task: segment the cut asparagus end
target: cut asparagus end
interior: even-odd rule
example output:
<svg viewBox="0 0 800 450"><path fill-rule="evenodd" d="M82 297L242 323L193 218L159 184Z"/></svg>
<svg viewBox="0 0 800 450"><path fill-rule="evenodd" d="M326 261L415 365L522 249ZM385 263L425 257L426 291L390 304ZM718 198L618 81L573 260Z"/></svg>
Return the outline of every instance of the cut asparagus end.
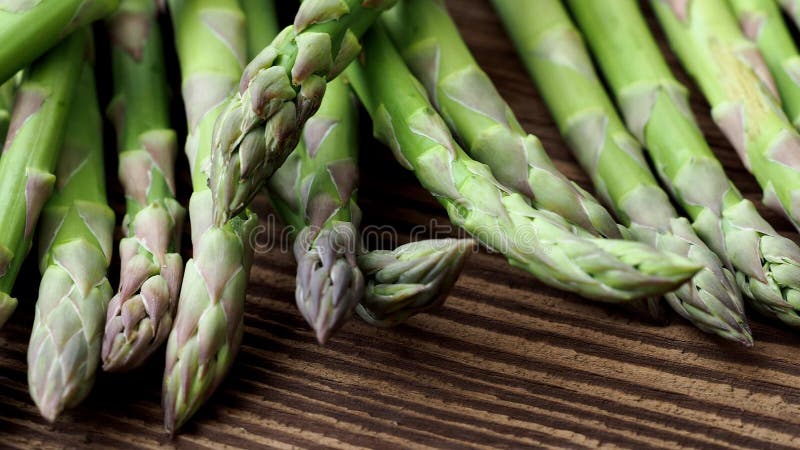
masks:
<svg viewBox="0 0 800 450"><path fill-rule="evenodd" d="M10 317L14 312L18 303L17 300L6 293L0 292L0 328L2 328L5 323Z"/></svg>
<svg viewBox="0 0 800 450"><path fill-rule="evenodd" d="M295 257L298 262L296 289L296 302L303 316L315 332L320 344L324 344L332 334L350 318L354 309L362 297L364 290L364 278L356 260L357 235L354 225L348 222L335 222L331 227L318 230L308 226L299 233L294 246Z"/></svg>
<svg viewBox="0 0 800 450"><path fill-rule="evenodd" d="M367 278L367 284L364 296L356 310L361 318L372 325L387 327L399 324L416 314L441 306L458 278L469 253L474 248L475 242L470 239L444 239L420 241L403 245L392 251L375 251L362 255L358 259L359 266Z"/></svg>

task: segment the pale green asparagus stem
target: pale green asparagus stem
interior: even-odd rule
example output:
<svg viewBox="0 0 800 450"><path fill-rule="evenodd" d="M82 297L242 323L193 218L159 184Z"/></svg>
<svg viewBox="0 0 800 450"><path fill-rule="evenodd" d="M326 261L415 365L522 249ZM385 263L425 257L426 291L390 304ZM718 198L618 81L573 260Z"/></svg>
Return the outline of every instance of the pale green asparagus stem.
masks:
<svg viewBox="0 0 800 450"><path fill-rule="evenodd" d="M783 107L789 118L796 127L800 127L800 55L791 35L788 30L778 6L774 0L728 0L739 21L741 27L746 36L756 43L763 56L773 78L781 98Z"/></svg>
<svg viewBox="0 0 800 450"><path fill-rule="evenodd" d="M574 15L586 34L627 122L628 127L645 145L661 178L675 199L693 219L693 227L704 241L733 269L739 286L756 309L796 326L800 325L800 249L794 242L779 235L757 212L753 204L742 197L707 144L688 106L688 91L672 75L634 0L618 0L613 12L587 0L570 0ZM639 64L627 64L634 59Z"/></svg>
<svg viewBox="0 0 800 450"><path fill-rule="evenodd" d="M800 155L800 137L781 109L772 79L758 49L741 32L725 0L691 0L687 2L669 2L657 0L651 3L670 44L686 69L693 76L711 107L712 117L736 150L745 167L753 173L763 190L765 204L785 214L796 227L800 226Z"/></svg>
<svg viewBox="0 0 800 450"><path fill-rule="evenodd" d="M521 55L524 62L554 117L559 129L576 158L590 176L597 192L611 204L624 224L628 226L634 237L657 248L683 255L704 267L691 281L664 298L681 315L702 330L752 346L752 338L745 319L741 296L732 274L694 232L689 222L677 214L649 168L636 139L628 133L597 75L581 38L559 0L492 0Z"/></svg>
<svg viewBox="0 0 800 450"><path fill-rule="evenodd" d="M588 193L570 181L556 169L537 137L526 133L487 75L480 69L460 35L441 0L405 0L382 16L382 20L409 67L426 88L434 104L453 132L464 144L464 149L472 158L489 166L498 181L529 198L536 208L553 211L573 223L601 236L620 237L618 226L609 212Z"/></svg>
<svg viewBox="0 0 800 450"><path fill-rule="evenodd" d="M392 6L398 0L308 0L303 2L296 16L294 25L286 28L245 68L236 97L230 101L215 128L209 183L214 196L214 221L220 225L246 208L268 179L294 149L298 142L305 123L317 110L324 95L327 82L335 78L359 53L361 48L358 39L382 11ZM260 147L252 145L253 141L263 141Z"/></svg>
<svg viewBox="0 0 800 450"><path fill-rule="evenodd" d="M347 76L373 118L376 135L391 148L400 163L413 171L424 187L433 193L446 208L452 222L469 232L484 244L505 254L511 263L527 270L547 284L597 300L617 302L659 294L676 288L696 272L699 266L682 257L658 251L649 246L635 242L596 238L582 229L572 226L560 216L533 208L518 194L509 194L492 175L488 167L469 158L454 141L447 127L428 101L422 88L400 58L382 27L379 23L373 28L365 42L364 64L352 64Z"/></svg>
<svg viewBox="0 0 800 450"><path fill-rule="evenodd" d="M58 160L65 129L65 124L81 70L89 32L83 29L56 47L32 65L25 81L18 92L6 142L0 160L0 221L0 328L14 310L18 301L9 295L23 261L30 248L40 211L52 192L55 178L52 173Z"/></svg>
<svg viewBox="0 0 800 450"><path fill-rule="evenodd" d="M101 18L110 13L117 7L118 0L0 0L0 74L0 83L4 82L49 50L65 37L80 27Z"/></svg>
<svg viewBox="0 0 800 450"><path fill-rule="evenodd" d="M193 258L187 262L176 317L168 341L162 396L165 428L172 434L188 420L213 393L227 374L239 349L243 333L243 312L253 252L251 234L259 219L247 210L221 227L212 225L212 197L207 185L208 174L205 170L209 161L213 126L228 99L233 93L241 73L246 52L243 14L236 0L169 0L182 76L182 88L189 128L186 147L191 167L194 192L191 198L189 210L192 230ZM264 135L250 137L250 145L263 144Z"/></svg>
<svg viewBox="0 0 800 450"><path fill-rule="evenodd" d="M177 149L176 134L169 126L169 99L156 6L152 0L122 0L120 7L110 19L108 25L113 51L113 68L115 95L109 108L109 113L117 130L119 152L119 176L127 198L127 213L122 224L127 236L120 241L120 286L109 307L102 353L105 371L124 371L140 366L166 339L171 328L183 272L183 262L179 253L181 229L186 210L175 200L174 166Z"/></svg>
<svg viewBox="0 0 800 450"><path fill-rule="evenodd" d="M275 2L274 0L239 0L246 17L247 23L247 37L248 59L253 59L266 47L267 47L277 34L279 30Z"/></svg>
<svg viewBox="0 0 800 450"><path fill-rule="evenodd" d="M106 310L113 291L106 276L113 249L114 212L107 206L103 159L102 122L95 90L93 67L85 63L69 115L61 156L57 166L55 192L44 208L39 231L40 251L40 268L43 273L28 352L28 376L30 393L44 418L52 422L63 410L79 404L90 392L99 362Z"/></svg>
<svg viewBox="0 0 800 450"><path fill-rule="evenodd" d="M16 80L13 78L0 85L0 143L4 142L5 140L9 125L17 86Z"/></svg>

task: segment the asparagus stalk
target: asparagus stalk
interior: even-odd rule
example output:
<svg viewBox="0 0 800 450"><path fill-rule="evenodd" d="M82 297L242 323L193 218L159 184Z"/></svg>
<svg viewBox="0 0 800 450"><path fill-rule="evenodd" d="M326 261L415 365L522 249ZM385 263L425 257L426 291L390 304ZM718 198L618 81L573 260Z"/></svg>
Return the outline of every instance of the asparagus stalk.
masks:
<svg viewBox="0 0 800 450"><path fill-rule="evenodd" d="M264 183L284 161L298 143L304 124L317 110L324 95L326 83L336 77L360 52L359 38L383 10L392 6L398 0L308 0L301 4L293 25L286 28L247 65L241 79L238 94L230 101L215 128L209 181L214 199L214 222L220 225L247 207ZM262 146L251 145L266 135Z"/></svg>
<svg viewBox="0 0 800 450"><path fill-rule="evenodd" d="M525 64L553 115L560 130L576 158L590 176L598 193L609 202L635 238L661 249L683 255L704 268L688 282L665 297L674 310L702 330L752 346L752 338L745 319L741 296L732 274L694 232L689 222L677 214L649 168L639 145L627 131L595 73L590 57L567 13L558 0L538 0L534 3L503 0L493 0L494 5L522 56Z"/></svg>
<svg viewBox="0 0 800 450"><path fill-rule="evenodd" d="M110 13L117 7L118 0L0 0L0 42L4 43L0 47L0 83L4 82L46 52L66 36L82 26L101 18Z"/></svg>
<svg viewBox="0 0 800 450"><path fill-rule="evenodd" d="M621 236L618 226L608 211L590 194L568 179L555 168L537 137L526 133L487 75L480 68L462 39L444 4L437 0L409 0L401 3L383 15L382 20L409 67L426 88L436 107L471 157L489 166L494 176L507 187L529 198L535 208L555 212L573 223L601 236L616 238ZM637 314L662 322L664 317L664 310L659 297L628 302L626 306ZM415 27L407 27L407 23L414 23Z"/></svg>
<svg viewBox="0 0 800 450"><path fill-rule="evenodd" d="M206 171L211 151L211 135L214 124L235 89L237 80L241 75L246 47L244 16L236 0L169 0L182 76L182 88L189 130L185 149L191 166L194 193L190 199L189 212L192 230L193 258L187 262L176 316L168 341L162 396L165 429L172 434L185 423L214 392L228 372L239 349L243 333L243 311L253 252L251 236L258 220L255 214L245 211L220 227L212 225L212 199L207 184L208 175ZM249 137L245 146L263 145L264 136Z"/></svg>
<svg viewBox="0 0 800 450"><path fill-rule="evenodd" d="M319 342L323 343L349 318L364 293L364 278L357 265L360 213L355 201L358 173L357 156L356 111L350 100L348 88L338 79L328 84L327 93L317 114L308 121L300 143L284 165L268 183L274 205L279 214L296 232L294 252L298 265L295 297L301 313L315 331Z"/></svg>
<svg viewBox="0 0 800 450"><path fill-rule="evenodd" d="M266 47L267 47L278 33L279 29L275 4L274 0L239 0L246 17L247 23L247 37L248 59L253 59Z"/></svg>
<svg viewBox="0 0 800 450"><path fill-rule="evenodd" d="M12 111L16 89L16 80L13 78L0 85L0 142L4 142L7 133Z"/></svg>
<svg viewBox="0 0 800 450"><path fill-rule="evenodd" d="M66 408L74 407L90 393L99 362L106 309L113 292L106 275L113 249L114 214L107 204L104 173L101 117L95 91L93 67L85 63L69 115L67 130L56 172L57 180L55 192L44 208L40 228L40 267L43 273L28 352L28 375L30 394L45 418L51 422Z"/></svg>
<svg viewBox="0 0 800 450"><path fill-rule="evenodd" d="M674 289L691 277L699 268L696 264L676 255L661 252L641 243L597 238L586 231L571 225L558 215L533 208L518 194L507 192L492 175L488 167L469 158L454 141L442 119L434 111L418 83L397 53L381 25L376 24L365 41L364 64L353 64L348 70L348 77L373 119L376 136L388 145L403 166L413 171L423 186L434 194L447 210L452 222L468 231L484 244L505 254L512 264L527 270L549 285L601 301L618 302L659 294Z"/></svg>
<svg viewBox="0 0 800 450"><path fill-rule="evenodd" d="M760 216L751 202L742 197L707 144L688 106L688 91L672 75L635 2L631 0L617 1L613 14L591 1L571 0L570 5L576 19L586 34L626 120L627 126L647 148L661 178L675 199L689 215L698 234L734 271L738 285L756 309L793 325L800 325L797 308L800 304L800 248L792 241L781 236ZM636 65L627 64L633 60L639 61Z"/></svg>
<svg viewBox="0 0 800 450"><path fill-rule="evenodd" d="M4 149L0 158L0 216L0 328L14 311L17 301L9 295L21 266L30 248L33 235L41 209L51 194L55 180L52 173L55 168L63 139L67 117L81 70L82 58L87 43L88 31L79 31L56 47L31 66L27 78L19 89Z"/></svg>
<svg viewBox="0 0 800 450"><path fill-rule="evenodd" d="M126 236L120 243L121 270L119 288L109 306L102 351L104 369L108 371L130 370L141 365L165 340L171 328L183 271L183 262L179 253L181 228L186 212L175 199L174 165L177 149L176 134L169 127L168 92L156 6L152 0L123 0L118 10L109 20L112 48L115 95L109 108L109 113L117 130L120 180L126 194L127 210L123 225Z"/></svg>
<svg viewBox="0 0 800 450"><path fill-rule="evenodd" d="M537 137L526 133L487 75L480 68L460 36L443 3L437 0L405 0L382 16L382 20L409 67L426 88L435 106L472 158L489 166L498 181L529 198L536 208L553 211L573 223L601 236L621 237L616 222L604 207L592 196L570 181L556 169Z"/></svg>
<svg viewBox="0 0 800 450"><path fill-rule="evenodd" d="M469 253L474 247L474 242L470 239L434 239L408 243L392 250L376 250L359 256L358 263L367 280L365 295L355 310L363 320L375 326L388 327L404 322L413 315L437 308L442 305L458 278Z"/></svg>
<svg viewBox="0 0 800 450"><path fill-rule="evenodd" d="M795 127L800 127L800 56L797 48L787 28L779 8L774 0L728 0L739 21L742 30L748 38L755 42L761 52L773 78L781 99L784 110Z"/></svg>
<svg viewBox="0 0 800 450"><path fill-rule="evenodd" d="M758 50L741 32L727 4L722 0L693 0L687 3L669 3L660 0L652 2L654 10L671 46L687 70L695 79L711 107L712 117L736 150L745 167L753 173L763 190L765 204L785 214L796 227L800 226L800 163L796 155L800 150L800 136L781 110L771 77Z"/></svg>

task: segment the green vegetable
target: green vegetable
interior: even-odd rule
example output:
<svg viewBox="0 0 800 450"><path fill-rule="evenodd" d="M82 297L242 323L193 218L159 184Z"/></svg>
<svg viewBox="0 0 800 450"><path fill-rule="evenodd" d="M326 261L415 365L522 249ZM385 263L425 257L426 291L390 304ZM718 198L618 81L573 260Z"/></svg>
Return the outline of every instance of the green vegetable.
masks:
<svg viewBox="0 0 800 450"><path fill-rule="evenodd" d="M361 48L358 39L382 11L392 6L397 0L308 0L303 2L292 25L283 30L245 69L237 95L228 104L215 129L209 182L214 196L214 221L220 225L247 207L255 195L296 146L305 122L316 112L324 95L326 83L335 78L359 53Z"/></svg>
<svg viewBox="0 0 800 450"><path fill-rule="evenodd" d="M775 0L728 0L739 21L742 30L748 38L755 42L760 50L769 69L781 98L784 109L791 121L796 127L800 126L800 55Z"/></svg>
<svg viewBox="0 0 800 450"><path fill-rule="evenodd" d="M0 0L0 43L0 83L4 82L38 58L75 30L105 16L113 11L118 6L118 0Z"/></svg>
<svg viewBox="0 0 800 450"><path fill-rule="evenodd" d="M376 136L390 147L401 164L414 172L423 186L434 194L447 210L452 222L469 232L484 244L505 254L513 265L526 269L547 284L599 300L617 302L658 294L674 289L693 275L700 267L682 257L658 251L649 246L635 242L595 238L590 233L571 225L558 215L533 208L518 194L510 194L494 179L488 167L469 158L454 141L443 120L436 113L424 94L424 90L406 67L381 26L376 24L365 41L364 64L353 64L348 70L348 77L373 119Z"/></svg>
<svg viewBox="0 0 800 450"><path fill-rule="evenodd" d="M246 31L247 33L248 59L253 59L266 47L267 47L278 33L279 28L274 0L239 0L246 17L247 23Z"/></svg>
<svg viewBox="0 0 800 450"><path fill-rule="evenodd" d="M9 295L24 259L28 253L41 209L52 192L55 180L53 173L61 148L69 109L77 86L89 31L79 31L38 60L29 70L25 81L19 88L6 142L0 158L0 210L4 212L0 217L0 328L14 310L18 301Z"/></svg>
<svg viewBox="0 0 800 450"><path fill-rule="evenodd" d="M165 427L172 434L185 423L215 391L229 370L238 351L243 333L243 312L250 269L253 257L252 234L258 221L256 215L246 211L220 227L212 225L212 197L206 183L208 178L206 170L211 151L211 135L214 124L228 99L232 96L243 66L246 45L244 29L244 17L237 0L169 0L169 4L175 31L176 45L183 78L182 86L189 132L185 149L191 165L194 192L190 200L189 211L192 229L193 259L187 261L173 328L168 339L162 398ZM217 32L223 26L226 33Z"/></svg>
<svg viewBox="0 0 800 450"><path fill-rule="evenodd" d="M595 73L590 57L567 13L557 0L493 0L494 5L522 56L524 62L553 115L561 133L578 161L590 176L598 193L609 202L635 238L663 250L683 255L704 268L690 281L665 297L674 310L701 329L752 346L752 338L746 322L741 296L733 276L714 253L701 241L685 218L680 218L649 168L636 139L628 133ZM595 25L591 17L601 11L585 13L587 28ZM583 17L579 2L573 2L578 17ZM623 20L620 15L614 14L615 20ZM643 110L647 106L636 105Z"/></svg>
<svg viewBox="0 0 800 450"><path fill-rule="evenodd" d="M358 175L357 114L350 97L348 88L339 79L329 83L326 95L317 114L308 120L299 145L268 183L275 208L296 233L294 252L298 264L296 291L297 305L306 320L315 330L318 341L322 343L351 316L353 310L361 299L364 289L364 278L357 265L356 257L358 252L360 212L355 202Z"/></svg>
<svg viewBox="0 0 800 450"><path fill-rule="evenodd" d="M169 95L164 66L161 35L157 19L156 4L151 0L122 0L121 6L109 21L108 27L112 38L114 83L115 95L108 110L117 130L119 154L119 176L127 198L127 212L123 224L127 236L120 243L121 268L119 289L109 307L102 352L105 371L129 370L139 366L165 341L172 326L183 270L183 261L180 255L180 234L186 211L175 199L174 167L177 148L176 132L169 128Z"/></svg>
<svg viewBox="0 0 800 450"><path fill-rule="evenodd" d="M555 212L571 222L599 235L607 237L619 237L620 233L613 217L592 196L570 181L556 169L537 137L526 133L487 75L478 66L441 1L435 0L405 0L382 16L382 20L408 65L430 94L434 105L472 158L489 166L498 181L529 198L536 208Z"/></svg>
<svg viewBox="0 0 800 450"><path fill-rule="evenodd" d="M470 239L432 239L404 244L390 251L376 250L359 256L358 264L367 279L365 295L356 309L360 317L370 324L383 327L393 326L403 322L413 315L437 308L442 305L459 276L470 251L474 249L474 242Z"/></svg>
<svg viewBox="0 0 800 450"><path fill-rule="evenodd" d="M689 108L688 91L672 75L635 2L631 0L618 0L612 14L592 1L570 0L574 15L586 34L629 128L646 147L662 180L675 199L689 215L698 234L734 271L738 284L756 309L795 325L800 325L797 308L800 304L800 249L794 242L779 235L758 213L752 203L742 197L707 144ZM634 59L638 64L627 64Z"/></svg>
<svg viewBox="0 0 800 450"><path fill-rule="evenodd" d="M4 142L7 133L12 111L14 104L14 100L17 87L17 80L12 79L0 85L0 142Z"/></svg>
<svg viewBox="0 0 800 450"><path fill-rule="evenodd" d="M51 422L66 408L74 407L90 393L99 362L106 310L113 292L106 277L113 250L114 213L107 204L103 157L102 122L95 90L93 67L85 63L67 122L67 130L57 167L55 192L44 208L39 231L40 251L40 268L43 273L28 352L28 375L30 394L44 417Z"/></svg>
<svg viewBox="0 0 800 450"><path fill-rule="evenodd" d="M725 0L696 0L686 3L669 3L659 0L652 3L657 17L663 28L670 44L687 71L693 76L711 107L712 117L736 150L745 166L756 177L764 192L764 203L786 215L796 226L800 225L800 157L800 136L781 110L768 70L757 48L742 34Z"/></svg>

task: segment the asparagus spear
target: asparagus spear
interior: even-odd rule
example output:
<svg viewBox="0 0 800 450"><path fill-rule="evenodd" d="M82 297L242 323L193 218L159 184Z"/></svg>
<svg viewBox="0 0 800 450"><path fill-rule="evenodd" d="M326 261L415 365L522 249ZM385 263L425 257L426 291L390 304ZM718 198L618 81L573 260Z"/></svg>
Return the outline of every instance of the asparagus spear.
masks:
<svg viewBox="0 0 800 450"><path fill-rule="evenodd" d="M688 106L688 91L672 75L635 2L631 0L621 0L616 3L614 14L591 1L571 0L570 5L577 20L586 34L626 120L628 128L645 144L661 178L675 199L693 219L693 227L704 241L733 269L739 286L756 309L794 325L800 325L797 308L800 304L800 248L792 241L781 236L760 216L751 202L742 197L707 144ZM638 61L635 65L626 63L633 60Z"/></svg>
<svg viewBox="0 0 800 450"><path fill-rule="evenodd" d="M275 4L274 0L239 0L246 17L247 23L246 31L247 35L248 59L253 59L266 47L267 47L278 33L279 29Z"/></svg>
<svg viewBox="0 0 800 450"><path fill-rule="evenodd" d="M258 220L255 214L245 211L220 227L212 225L211 193L207 186L207 167L211 151L211 135L214 124L234 90L241 73L246 49L243 14L236 0L168 0L175 32L176 46L183 78L182 89L189 129L186 145L186 151L192 170L193 195L190 200L189 211L192 229L193 259L187 261L173 328L168 339L162 398L166 431L173 433L188 420L213 393L227 374L238 351L243 333L243 312L247 286L253 255L251 236ZM262 145L264 137L253 135L242 145L246 147Z"/></svg>
<svg viewBox="0 0 800 450"><path fill-rule="evenodd" d="M104 173L101 117L95 91L93 67L85 63L70 112L61 156L56 169L57 185L54 194L44 207L39 234L40 248L40 267L43 273L28 352L28 375L30 394L45 418L51 422L66 408L74 407L90 393L99 362L106 309L113 292L106 275L113 249L114 214L107 204Z"/></svg>
<svg viewBox="0 0 800 450"><path fill-rule="evenodd" d="M687 70L695 79L711 107L712 117L736 150L745 167L754 174L764 192L764 203L783 213L798 227L800 223L800 161L796 156L800 150L800 136L781 110L772 80L758 50L741 32L736 21L724 0L694 0L687 3L669 3L660 0L652 2L654 10L670 44Z"/></svg>
<svg viewBox="0 0 800 450"><path fill-rule="evenodd" d="M130 370L142 364L165 340L171 328L183 271L183 263L180 253L180 236L185 210L175 199L174 167L177 145L175 132L169 128L168 92L156 6L152 0L123 0L118 10L109 20L109 29L112 39L115 95L109 108L109 113L117 129L119 154L119 176L126 193L127 211L123 224L127 236L120 242L121 271L119 288L109 306L102 351L104 369L108 371Z"/></svg>
<svg viewBox="0 0 800 450"><path fill-rule="evenodd" d="M0 158L0 213L0 328L14 311L17 301L9 295L24 259L30 249L32 237L42 207L52 192L55 178L52 172L55 168L64 134L67 115L81 71L82 58L88 35L88 31L80 31L50 51L32 66L26 79L19 89L4 149Z"/></svg>
<svg viewBox="0 0 800 450"><path fill-rule="evenodd" d="M779 8L774 0L728 0L739 21L742 30L748 38L756 42L758 47L761 52L774 80L781 99L784 110L795 127L800 127L800 56L797 48L787 28Z"/></svg>
<svg viewBox="0 0 800 450"><path fill-rule="evenodd" d="M348 319L363 295L364 278L357 265L360 213L355 201L358 171L357 158L356 111L350 100L348 88L339 80L333 80L328 86L326 95L317 114L308 121L300 143L283 166L268 183L274 205L279 214L297 232L293 252L298 263L296 290L297 305L307 322L314 328L318 341L322 343Z"/></svg>
<svg viewBox="0 0 800 450"><path fill-rule="evenodd" d="M7 133L14 101L14 98L16 90L16 80L13 78L0 85L0 142L4 142Z"/></svg>
<svg viewBox="0 0 800 450"><path fill-rule="evenodd" d="M359 256L358 263L367 280L365 295L356 309L359 316L370 324L383 327L393 326L403 322L413 315L439 307L444 301L458 278L469 253L474 248L474 241L467 239L434 239L408 243L390 251L376 250Z"/></svg>
<svg viewBox="0 0 800 450"><path fill-rule="evenodd" d="M620 233L612 216L592 196L570 181L556 169L537 137L526 133L489 78L481 69L462 40L443 3L437 0L405 0L382 16L382 20L405 61L430 94L434 105L472 158L489 166L499 182L530 198L535 208L553 211L573 223L601 236L619 237Z"/></svg>
<svg viewBox="0 0 800 450"><path fill-rule="evenodd" d="M326 83L336 77L361 51L358 39L382 11L393 5L398 0L309 0L302 3L292 26L287 27L247 66L241 79L238 94L230 101L215 128L209 181L214 199L214 219L216 224L221 224L244 209L297 144L304 124L318 108L324 94ZM244 144L262 139L265 134L264 144L258 147Z"/></svg>
<svg viewBox="0 0 800 450"><path fill-rule="evenodd" d="M638 143L627 131L594 71L589 55L567 13L558 0L536 0L535 7L533 2L493 0L494 5L519 50L528 69L577 160L589 174L596 189L613 207L635 238L661 249L683 255L704 267L690 282L664 297L674 310L702 330L752 346L752 338L744 316L742 300L733 276L720 260L697 236L686 219L679 216L648 167Z"/></svg>
<svg viewBox="0 0 800 450"><path fill-rule="evenodd" d="M364 64L353 64L348 70L348 77L373 119L376 136L388 145L403 166L413 171L423 186L434 194L447 210L452 222L474 235L482 243L505 254L513 265L526 269L547 284L597 300L617 302L659 294L676 288L700 269L696 264L676 255L658 251L649 246L635 242L596 238L588 232L571 225L558 215L533 208L518 194L510 193L499 184L486 166L469 158L454 141L442 119L435 113L422 88L400 58L381 25L376 24L365 41Z"/></svg>
<svg viewBox="0 0 800 450"><path fill-rule="evenodd" d="M0 83L2 83L46 52L66 36L82 26L101 18L110 13L117 7L118 0L0 0L0 43Z"/></svg>

